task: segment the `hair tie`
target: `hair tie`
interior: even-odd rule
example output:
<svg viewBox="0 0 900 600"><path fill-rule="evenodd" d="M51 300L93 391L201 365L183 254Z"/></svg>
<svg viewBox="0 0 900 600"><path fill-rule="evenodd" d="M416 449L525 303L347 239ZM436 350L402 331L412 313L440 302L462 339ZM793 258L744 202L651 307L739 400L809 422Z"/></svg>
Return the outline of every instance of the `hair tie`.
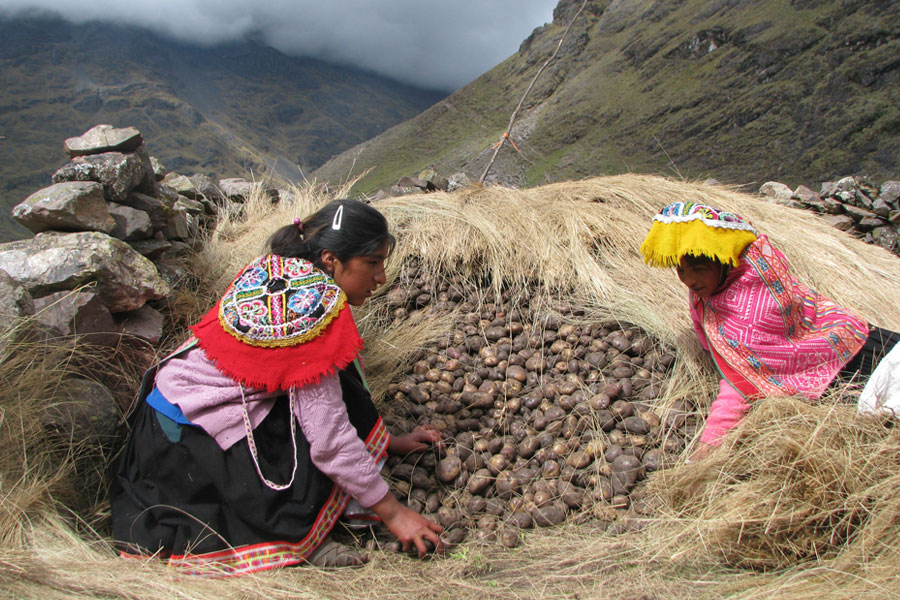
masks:
<svg viewBox="0 0 900 600"><path fill-rule="evenodd" d="M303 223L301 219L300 218L296 218L293 220L293 224L298 227L299 230L302 236L303 233Z"/></svg>

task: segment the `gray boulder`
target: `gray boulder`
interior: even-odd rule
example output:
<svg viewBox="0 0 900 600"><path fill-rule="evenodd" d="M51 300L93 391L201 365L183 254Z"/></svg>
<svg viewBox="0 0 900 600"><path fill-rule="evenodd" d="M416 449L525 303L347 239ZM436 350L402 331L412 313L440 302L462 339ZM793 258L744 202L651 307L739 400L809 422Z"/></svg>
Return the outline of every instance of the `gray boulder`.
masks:
<svg viewBox="0 0 900 600"><path fill-rule="evenodd" d="M103 187L99 183L87 181L69 181L55 184L34 193L12 209L12 215L14 219L35 233L51 229L65 231L100 231L108 233L114 229L116 224L108 209L103 196Z"/></svg>
<svg viewBox="0 0 900 600"><path fill-rule="evenodd" d="M68 181L92 181L102 183L106 200L116 202L121 202L148 178L148 172L152 176L149 160L139 152L128 153L108 152L106 153L77 157L56 171L52 176L52 182L57 183Z"/></svg>
<svg viewBox="0 0 900 600"><path fill-rule="evenodd" d="M759 190L759 194L767 198L768 200L777 204L786 205L791 201L794 192L786 185L778 182L770 181L763 184Z"/></svg>
<svg viewBox="0 0 900 600"><path fill-rule="evenodd" d="M884 181L880 187L879 194L880 199L894 208L900 208L900 181Z"/></svg>
<svg viewBox="0 0 900 600"><path fill-rule="evenodd" d="M147 213L150 219L154 231L162 230L168 224L168 208L159 198L138 192L133 192L121 202L121 204Z"/></svg>
<svg viewBox="0 0 900 600"><path fill-rule="evenodd" d="M165 239L160 231L159 238L155 237L144 240L137 240L129 243L133 248L142 255L152 260L160 257L173 246L171 243Z"/></svg>
<svg viewBox="0 0 900 600"><path fill-rule="evenodd" d="M471 186L471 180L465 172L458 172L451 175L448 180L448 191L452 192Z"/></svg>
<svg viewBox="0 0 900 600"><path fill-rule="evenodd" d="M125 205L114 203L109 203L108 207L109 213L115 222L115 228L109 232L111 236L125 241L142 240L151 237L154 229L150 216L147 212Z"/></svg>
<svg viewBox="0 0 900 600"><path fill-rule="evenodd" d="M105 306L113 313L134 310L141 307L147 300L164 298L170 293L169 287L161 278L152 262L133 249L126 243L99 232L90 232L63 234L49 232L37 234L33 239L15 241L0 245L0 267L34 296L41 296L59 291L70 290L93 282Z"/></svg>
<svg viewBox="0 0 900 600"><path fill-rule="evenodd" d="M137 310L117 315L121 332L124 336L137 338L145 341L151 344L157 344L162 337L164 317L160 312L146 304Z"/></svg>
<svg viewBox="0 0 900 600"><path fill-rule="evenodd" d="M150 162L151 170L154 176L154 180L158 182L162 181L165 177L167 173L166 167L155 157L150 157Z"/></svg>
<svg viewBox="0 0 900 600"><path fill-rule="evenodd" d="M75 157L114 151L119 152L130 152L136 150L143 142L142 136L138 130L132 127L122 128L117 128L107 124L99 124L80 136L66 139L64 143L64 150L71 157Z"/></svg>
<svg viewBox="0 0 900 600"><path fill-rule="evenodd" d="M95 344L107 346L114 346L120 341L119 326L98 295L91 291L76 291L56 292L35 300L36 320L46 331L56 336L80 335L85 341Z"/></svg>
<svg viewBox="0 0 900 600"><path fill-rule="evenodd" d="M179 195L194 199L198 197L198 192L192 180L186 176L176 173L168 173L162 181L162 183L174 189Z"/></svg>
<svg viewBox="0 0 900 600"><path fill-rule="evenodd" d="M27 289L12 278L4 271L0 269L0 316L5 323L34 314L35 310L33 299Z"/></svg>

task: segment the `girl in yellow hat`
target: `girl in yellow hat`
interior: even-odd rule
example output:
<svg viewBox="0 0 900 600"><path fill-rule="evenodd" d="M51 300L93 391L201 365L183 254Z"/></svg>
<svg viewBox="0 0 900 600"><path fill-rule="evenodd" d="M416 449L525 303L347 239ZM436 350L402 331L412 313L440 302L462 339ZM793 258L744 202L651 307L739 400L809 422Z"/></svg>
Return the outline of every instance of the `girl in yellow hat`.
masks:
<svg viewBox="0 0 900 600"><path fill-rule="evenodd" d="M869 376L883 356L900 340L899 334L875 327L848 308L842 307L797 281L791 273L787 259L743 217L710 206L687 202L675 202L664 207L654 218L652 227L640 248L645 261L652 266L674 267L681 281L689 288L689 311L701 345L710 353L721 376L720 387L700 439L701 444L690 460L699 459L721 442L722 437L739 423L757 398L775 395L798 395L814 401L836 380L859 381Z"/></svg>

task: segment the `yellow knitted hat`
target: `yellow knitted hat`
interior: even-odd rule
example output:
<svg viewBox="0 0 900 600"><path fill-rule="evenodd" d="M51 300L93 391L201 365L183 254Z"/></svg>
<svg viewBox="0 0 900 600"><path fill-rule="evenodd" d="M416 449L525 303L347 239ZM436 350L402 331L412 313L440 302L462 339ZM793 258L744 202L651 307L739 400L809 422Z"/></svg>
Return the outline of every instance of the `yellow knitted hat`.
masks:
<svg viewBox="0 0 900 600"><path fill-rule="evenodd" d="M757 239L757 232L750 222L740 216L705 205L695 203L675 202L666 206L654 217L652 226L640 249L645 262L652 266L667 267L678 266L685 255L704 256L732 266L738 266L740 256L746 246Z"/></svg>

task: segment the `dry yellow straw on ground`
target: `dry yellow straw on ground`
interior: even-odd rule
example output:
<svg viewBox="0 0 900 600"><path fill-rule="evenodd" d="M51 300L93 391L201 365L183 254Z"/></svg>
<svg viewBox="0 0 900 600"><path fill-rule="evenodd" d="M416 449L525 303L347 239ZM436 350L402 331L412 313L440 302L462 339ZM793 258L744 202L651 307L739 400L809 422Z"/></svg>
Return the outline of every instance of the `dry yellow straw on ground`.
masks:
<svg viewBox="0 0 900 600"><path fill-rule="evenodd" d="M55 514L47 491L41 504L20 502L24 494L41 495L41 490L2 475L0 510L16 532L4 536L0 553L0 587L8 597L39 598L304 598L546 598L895 597L900 586L896 568L898 540L897 435L881 423L855 421L850 407L811 406L776 398L764 404L728 442L733 453L718 452L708 462L656 473L653 486L666 502L641 532L614 537L595 531L590 523L526 532L524 545L512 551L468 542L446 558L423 562L373 551L373 562L361 569L326 572L300 567L223 582L179 577L156 561L126 562L115 558L106 540L90 542L72 533ZM521 190L476 187L462 193L409 196L376 202L392 224L399 242L388 273L394 278L407 257L418 257L437 278L459 272L474 281L538 282L548 299L580 303L592 312L635 324L676 348L679 357L661 405L687 397L705 407L717 380L697 344L688 319L686 291L671 271L645 267L637 250L656 211L668 202L692 199L744 214L789 257L798 278L884 327L899 330L900 259L830 228L814 214L778 206L723 188L646 176L623 175ZM309 187L294 206L271 206L265 201L251 202L248 221L223 223L197 261L199 310L207 309L239 268L259 253L268 234L326 201L322 192ZM409 332L383 326L377 298L370 309L357 312L369 353L395 351L384 364L369 356L368 366L382 389L415 347L430 344L441 324L411 323ZM14 442L17 434L7 419L2 434Z"/></svg>

